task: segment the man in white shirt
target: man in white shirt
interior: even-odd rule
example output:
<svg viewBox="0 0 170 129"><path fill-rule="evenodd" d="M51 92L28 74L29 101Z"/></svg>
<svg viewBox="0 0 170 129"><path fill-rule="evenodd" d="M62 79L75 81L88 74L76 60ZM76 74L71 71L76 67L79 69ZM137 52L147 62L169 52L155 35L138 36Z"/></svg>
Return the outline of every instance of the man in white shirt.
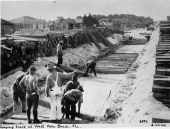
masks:
<svg viewBox="0 0 170 129"><path fill-rule="evenodd" d="M50 73L47 77L46 82L46 86L45 90L46 90L47 97L50 97L51 101L51 120L60 120L62 118L61 107L61 98L63 94L63 93L62 89L61 89L63 85L62 80L64 78L70 78L74 76L75 74L75 72L69 73L61 73L56 71L55 68L54 64L53 63L49 63L47 66L47 68Z"/></svg>

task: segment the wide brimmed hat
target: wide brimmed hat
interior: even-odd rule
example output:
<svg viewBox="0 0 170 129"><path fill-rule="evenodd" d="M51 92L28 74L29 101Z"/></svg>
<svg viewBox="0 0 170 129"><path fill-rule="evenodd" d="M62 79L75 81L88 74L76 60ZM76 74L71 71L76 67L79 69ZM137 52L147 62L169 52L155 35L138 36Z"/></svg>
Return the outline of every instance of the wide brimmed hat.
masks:
<svg viewBox="0 0 170 129"><path fill-rule="evenodd" d="M35 70L36 72L36 67L33 65L31 65L29 69L30 70Z"/></svg>
<svg viewBox="0 0 170 129"><path fill-rule="evenodd" d="M80 91L84 92L84 91L82 86L78 86L77 89L81 90Z"/></svg>
<svg viewBox="0 0 170 129"><path fill-rule="evenodd" d="M56 67L53 63L49 63L48 65L47 63L47 69L55 69Z"/></svg>

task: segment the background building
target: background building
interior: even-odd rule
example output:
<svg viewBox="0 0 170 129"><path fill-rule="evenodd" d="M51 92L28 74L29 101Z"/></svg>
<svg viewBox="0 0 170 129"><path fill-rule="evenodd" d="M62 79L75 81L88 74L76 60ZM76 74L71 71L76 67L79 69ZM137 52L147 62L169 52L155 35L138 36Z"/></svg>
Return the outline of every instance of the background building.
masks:
<svg viewBox="0 0 170 129"><path fill-rule="evenodd" d="M12 34L14 30L15 25L12 23L3 19L1 19L1 37L5 36L5 34Z"/></svg>
<svg viewBox="0 0 170 129"><path fill-rule="evenodd" d="M44 20L38 19L28 16L24 16L20 17L9 21L15 24L15 30L18 31L26 29L30 29L33 30L37 29L41 30L49 28L48 27L47 22Z"/></svg>

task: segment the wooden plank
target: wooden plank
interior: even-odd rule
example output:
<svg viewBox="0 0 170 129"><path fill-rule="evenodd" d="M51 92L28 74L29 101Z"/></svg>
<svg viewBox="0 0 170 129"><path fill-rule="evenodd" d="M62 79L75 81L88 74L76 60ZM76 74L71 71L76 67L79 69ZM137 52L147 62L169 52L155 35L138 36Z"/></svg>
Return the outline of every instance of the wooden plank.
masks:
<svg viewBox="0 0 170 129"><path fill-rule="evenodd" d="M133 58L117 58L107 57L105 58L104 59L104 60L108 60L119 61L132 62L136 59L135 58L131 59Z"/></svg>
<svg viewBox="0 0 170 129"><path fill-rule="evenodd" d="M159 40L159 42L170 42L170 40Z"/></svg>
<svg viewBox="0 0 170 129"><path fill-rule="evenodd" d="M170 123L170 112L168 111L154 110L152 112L152 123Z"/></svg>
<svg viewBox="0 0 170 129"><path fill-rule="evenodd" d="M170 93L170 87L165 87L161 85L162 86L154 84L152 88L152 92L163 93Z"/></svg>
<svg viewBox="0 0 170 129"><path fill-rule="evenodd" d="M98 65L97 64L96 69L101 69L105 68L109 69L107 68L112 69L128 69L130 67L118 66L113 66L109 65L111 66L107 65L107 66L102 65Z"/></svg>
<svg viewBox="0 0 170 129"><path fill-rule="evenodd" d="M166 53L164 54L156 54L156 56L170 56L170 53Z"/></svg>
<svg viewBox="0 0 170 129"><path fill-rule="evenodd" d="M131 65L129 64L130 65L122 64L116 64L104 63L99 63L98 61L97 66L105 66L103 67L108 66L112 66L117 67L115 66L119 67L117 66L124 67L129 67Z"/></svg>
<svg viewBox="0 0 170 129"><path fill-rule="evenodd" d="M109 44L104 40L95 32L94 31L92 32L102 43L106 46L110 46L112 44Z"/></svg>
<svg viewBox="0 0 170 129"><path fill-rule="evenodd" d="M170 63L170 59L156 59L156 63L162 63L160 62L165 63Z"/></svg>
<svg viewBox="0 0 170 129"><path fill-rule="evenodd" d="M170 87L170 79L168 78L154 78L154 84L158 85L167 86L165 87Z"/></svg>
<svg viewBox="0 0 170 129"><path fill-rule="evenodd" d="M120 60L106 59L104 57L103 61L109 61L111 63L119 63L132 64L133 61L127 60L128 61L124 60L120 59Z"/></svg>
<svg viewBox="0 0 170 129"><path fill-rule="evenodd" d="M170 99L164 99L156 98L156 99L164 104L170 104Z"/></svg>
<svg viewBox="0 0 170 129"><path fill-rule="evenodd" d="M98 70L100 69L96 70L97 73L110 74L125 74L127 72L127 68L126 70L122 70L114 69L115 70L110 69L104 70Z"/></svg>
<svg viewBox="0 0 170 129"><path fill-rule="evenodd" d="M122 56L120 55L125 56L133 56L131 57L135 56L134 57L138 56L138 53L113 53L115 52L111 53L112 56L112 54L116 56Z"/></svg>
<svg viewBox="0 0 170 129"><path fill-rule="evenodd" d="M170 49L170 45L159 45L155 47L158 49Z"/></svg>
<svg viewBox="0 0 170 129"><path fill-rule="evenodd" d="M91 45L92 45L92 44L87 34L85 33L84 33L88 43Z"/></svg>
<svg viewBox="0 0 170 129"><path fill-rule="evenodd" d="M170 43L167 43L163 42L165 43L161 42L161 44L159 41L158 46L170 46Z"/></svg>
<svg viewBox="0 0 170 129"><path fill-rule="evenodd" d="M169 64L167 63L168 64L162 63L157 63L156 65L156 69L163 69L170 68L170 62Z"/></svg>
<svg viewBox="0 0 170 129"><path fill-rule="evenodd" d="M154 98L163 99L170 99L170 92L168 93L161 93L153 92L153 96Z"/></svg>
<svg viewBox="0 0 170 129"><path fill-rule="evenodd" d="M160 50L164 51L165 50L170 51L169 47L165 48L156 48L156 50Z"/></svg>
<svg viewBox="0 0 170 129"><path fill-rule="evenodd" d="M170 59L170 56L156 56L156 59Z"/></svg>
<svg viewBox="0 0 170 129"><path fill-rule="evenodd" d="M162 44L160 43L166 44L170 44L170 42L166 42L158 41L158 43L159 43Z"/></svg>
<svg viewBox="0 0 170 129"><path fill-rule="evenodd" d="M97 34L109 45L114 45L108 40L106 40L108 39L104 37L100 32L96 31L96 35Z"/></svg>
<svg viewBox="0 0 170 129"><path fill-rule="evenodd" d="M160 75L161 74L156 74L155 73L154 78L169 78L170 80L170 76Z"/></svg>
<svg viewBox="0 0 170 129"><path fill-rule="evenodd" d="M101 49L101 47L98 43L96 39L93 35L88 29L87 32L92 39L94 43L97 47L99 49Z"/></svg>

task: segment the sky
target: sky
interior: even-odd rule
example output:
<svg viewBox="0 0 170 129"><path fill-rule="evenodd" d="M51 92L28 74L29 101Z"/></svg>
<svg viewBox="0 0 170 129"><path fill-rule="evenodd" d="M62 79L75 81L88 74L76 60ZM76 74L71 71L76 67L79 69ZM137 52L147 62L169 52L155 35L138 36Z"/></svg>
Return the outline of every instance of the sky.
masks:
<svg viewBox="0 0 170 129"><path fill-rule="evenodd" d="M1 0L1 18L5 19L6 20L10 20L23 16L30 16L39 19L52 20L56 20L57 16L62 16L65 18L76 18L76 16L84 16L84 14L88 15L89 13L94 14L108 15L111 14L133 14L139 16L150 17L154 19L154 21L165 20L167 19L167 16L170 16L170 0L52 0L54 1L48 0L38 0L12 1L3 1Z"/></svg>

